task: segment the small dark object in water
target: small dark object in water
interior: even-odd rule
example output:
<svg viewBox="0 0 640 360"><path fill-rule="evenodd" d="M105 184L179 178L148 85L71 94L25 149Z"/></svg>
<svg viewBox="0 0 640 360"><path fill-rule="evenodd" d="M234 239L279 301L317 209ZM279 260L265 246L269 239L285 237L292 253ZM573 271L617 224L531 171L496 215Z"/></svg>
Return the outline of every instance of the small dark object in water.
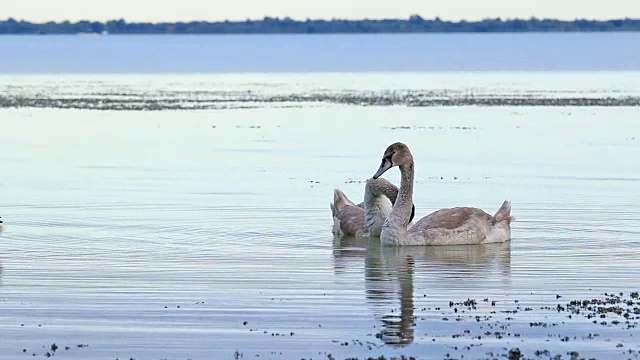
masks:
<svg viewBox="0 0 640 360"><path fill-rule="evenodd" d="M55 352L58 348L58 347L54 342L50 347L51 351Z"/></svg>
<svg viewBox="0 0 640 360"><path fill-rule="evenodd" d="M510 350L509 349L509 354L508 359L511 360L519 360L521 357L521 352L519 348L515 348Z"/></svg>

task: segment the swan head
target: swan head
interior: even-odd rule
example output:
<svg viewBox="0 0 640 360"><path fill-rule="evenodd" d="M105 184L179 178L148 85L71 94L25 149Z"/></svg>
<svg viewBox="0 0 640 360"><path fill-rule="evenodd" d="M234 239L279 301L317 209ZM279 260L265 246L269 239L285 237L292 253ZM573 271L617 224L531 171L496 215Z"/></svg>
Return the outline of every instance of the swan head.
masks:
<svg viewBox="0 0 640 360"><path fill-rule="evenodd" d="M387 147L384 153L381 164L378 170L373 177L373 179L377 179L385 172L391 168L395 166L403 166L410 163L412 160L412 156L409 150L408 146L401 142L397 142Z"/></svg>

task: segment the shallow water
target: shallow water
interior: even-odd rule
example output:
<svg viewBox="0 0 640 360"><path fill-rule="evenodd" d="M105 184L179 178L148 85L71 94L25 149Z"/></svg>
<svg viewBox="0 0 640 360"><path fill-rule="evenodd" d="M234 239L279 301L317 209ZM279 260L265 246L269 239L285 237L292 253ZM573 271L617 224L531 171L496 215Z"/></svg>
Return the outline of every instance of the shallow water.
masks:
<svg viewBox="0 0 640 360"><path fill-rule="evenodd" d="M611 313L595 319L565 311L568 301L601 298L607 293L640 291L639 254L640 128L635 107L429 107L336 105L300 102L290 109L262 104L256 108L197 111L113 111L12 108L0 110L0 213L7 226L0 238L0 359L43 357L57 343L56 357L83 359L165 359L254 358L283 359L406 355L421 358L494 358L517 346L528 357L576 352L581 356L611 359L637 357L640 344L636 313L629 319ZM408 143L416 160L416 217L421 217L438 208L461 205L476 206L493 213L506 198L513 201L513 239L510 243L478 246L383 249L374 241L333 238L329 206L333 188L341 188L354 200L362 197L363 181L375 172L385 147L396 140ZM600 87L591 75L529 74L451 76L460 91L467 76L471 90L488 92L517 84L515 92L534 91L552 97L559 92L584 94L621 88L630 93L637 91L627 75L604 76ZM108 93L119 85L166 82L166 78L125 76L101 84L92 77L65 79L77 94ZM311 84L333 93L344 91L344 83L327 81L325 75L292 76L256 78L255 82L280 84L291 92L308 91ZM424 88L424 78L350 75L350 89ZM205 77L208 91L253 90L244 77ZM163 88L186 89L203 86L195 76L176 76ZM52 78L26 77L2 80L5 87L20 81L30 93ZM400 175L393 169L384 176L397 183Z"/></svg>

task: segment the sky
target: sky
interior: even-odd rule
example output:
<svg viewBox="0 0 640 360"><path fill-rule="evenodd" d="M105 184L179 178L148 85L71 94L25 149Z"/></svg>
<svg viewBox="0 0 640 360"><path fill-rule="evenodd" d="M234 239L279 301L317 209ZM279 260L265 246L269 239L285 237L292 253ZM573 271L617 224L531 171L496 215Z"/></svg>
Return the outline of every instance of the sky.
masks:
<svg viewBox="0 0 640 360"><path fill-rule="evenodd" d="M103 21L122 18L130 22L189 21L204 20L202 21L260 19L266 16L277 17L288 17L301 20L308 18L316 19L321 18L327 19L336 18L350 19L375 18L407 18L413 14L418 14L425 18L433 18L437 16L444 20L477 20L485 18L527 18L531 17L565 19L585 18L589 19L640 18L640 0L441 0L437 1L421 0L0 0L0 20L10 17L36 22L68 20L72 21L83 20Z"/></svg>

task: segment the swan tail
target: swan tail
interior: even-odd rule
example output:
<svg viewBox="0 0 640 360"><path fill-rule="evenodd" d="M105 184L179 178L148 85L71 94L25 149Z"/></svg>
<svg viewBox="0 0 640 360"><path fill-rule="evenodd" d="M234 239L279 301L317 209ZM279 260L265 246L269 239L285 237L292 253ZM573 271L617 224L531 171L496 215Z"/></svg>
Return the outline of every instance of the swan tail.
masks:
<svg viewBox="0 0 640 360"><path fill-rule="evenodd" d="M511 216L511 205L510 201L507 200L503 202L503 203L494 216L495 223L498 223L506 221L509 225L514 219L515 221L515 217Z"/></svg>
<svg viewBox="0 0 640 360"><path fill-rule="evenodd" d="M349 205L355 205L348 198L342 191L338 189L334 189L334 200L332 205L331 203L332 214L333 212L334 216L341 210L345 207Z"/></svg>

